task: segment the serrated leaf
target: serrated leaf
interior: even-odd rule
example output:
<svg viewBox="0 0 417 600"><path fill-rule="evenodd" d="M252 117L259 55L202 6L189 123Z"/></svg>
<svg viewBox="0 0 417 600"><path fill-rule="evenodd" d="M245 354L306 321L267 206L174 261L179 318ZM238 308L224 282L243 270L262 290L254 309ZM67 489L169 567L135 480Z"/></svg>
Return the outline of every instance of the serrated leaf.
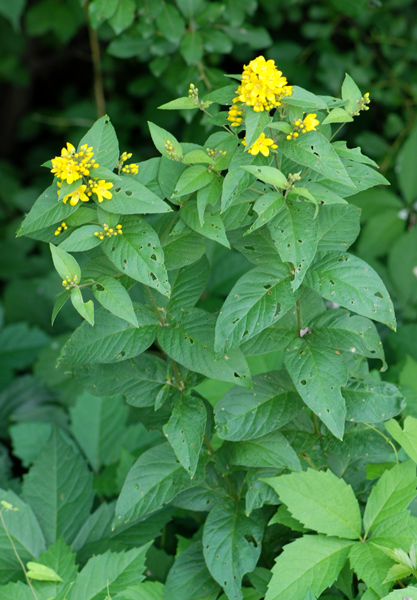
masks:
<svg viewBox="0 0 417 600"><path fill-rule="evenodd" d="M70 295L71 301L74 307L81 316L92 326L94 325L94 305L92 299L85 303L80 288L76 287L70 290Z"/></svg>
<svg viewBox="0 0 417 600"><path fill-rule="evenodd" d="M244 387L251 387L251 380L249 370L245 359L239 349L233 349L226 355L216 355L214 348L215 315L210 314L200 309L194 308L184 312L181 320L166 327L160 328L158 335L158 341L161 347L167 355L189 369L215 379L232 382Z"/></svg>
<svg viewBox="0 0 417 600"><path fill-rule="evenodd" d="M278 557L272 571L272 577L264 600L298 600L304 597L310 588L318 598L323 591L334 583L346 561L352 541L320 535L307 535L284 547L284 551Z"/></svg>
<svg viewBox="0 0 417 600"><path fill-rule="evenodd" d="M351 486L330 471L316 471L308 468L306 472L294 473L264 480L277 492L282 501L288 508L294 517L308 528L332 536L350 539L360 539L362 523L359 505Z"/></svg>
<svg viewBox="0 0 417 600"><path fill-rule="evenodd" d="M261 551L261 543L263 532L262 514L258 510L249 517L245 515L243 504L230 501L226 501L221 504L217 504L210 512L204 525L203 538L203 551L207 566L212 576L221 586L230 600L242 600L243 596L241 586L241 580L245 574L252 571L255 567Z"/></svg>
<svg viewBox="0 0 417 600"><path fill-rule="evenodd" d="M78 282L81 280L81 270L76 260L70 254L59 248L50 243L50 248L54 265L56 270L60 276L63 280L68 279L77 278Z"/></svg>
<svg viewBox="0 0 417 600"><path fill-rule="evenodd" d="M318 220L313 218L314 209L311 204L303 202L287 201L286 205L267 225L275 245L283 262L289 262L293 264L294 268L294 279L292 285L294 290L298 289L302 282L310 265L314 258L316 252L318 240Z"/></svg>
<svg viewBox="0 0 417 600"><path fill-rule="evenodd" d="M85 225L75 230L59 245L59 249L71 252L82 252L93 248L101 244L101 240L94 234L101 232L102 228L97 225Z"/></svg>
<svg viewBox="0 0 417 600"><path fill-rule="evenodd" d="M35 461L29 472L25 477L22 489L24 497L35 513L41 526L48 544L52 544L62 535L67 543L71 543L83 523L88 516L91 508L94 496L92 484L92 474L88 471L86 463L74 449L72 444L59 429L54 428L50 438ZM65 469L60 468L65 464Z"/></svg>
<svg viewBox="0 0 417 600"><path fill-rule="evenodd" d="M93 327L83 323L75 330L71 337L61 350L60 360L63 364L74 365L98 362L104 363L119 362L136 356L148 348L154 340L159 326L159 322L152 309L147 306L136 304L135 314L139 325L135 327L126 321L119 318L103 309L97 309L96 314L96 321Z"/></svg>
<svg viewBox="0 0 417 600"><path fill-rule="evenodd" d="M198 464L200 452L202 445L206 426L207 414L204 403L198 397L182 395L176 402L173 409L172 414L167 424L163 427L163 431L167 439L181 464L192 478L195 474Z"/></svg>
<svg viewBox="0 0 417 600"><path fill-rule="evenodd" d="M76 556L73 553L71 547L65 543L62 537L61 537L43 553L39 557L37 563L51 569L59 575L63 582L55 581L51 581L47 583L43 581L39 583L35 581L32 582L33 587L39 598L46 598L55 597L58 599L65 598L66 593L74 582L77 571L77 567L75 563Z"/></svg>
<svg viewBox="0 0 417 600"><path fill-rule="evenodd" d="M395 330L396 323L393 305L384 284L377 273L366 263L360 259L350 254L329 253L317 260L307 274L305 280L305 284L326 298L352 311L369 318L383 323Z"/></svg>
<svg viewBox="0 0 417 600"><path fill-rule="evenodd" d="M285 265L261 265L244 274L233 287L225 301L219 313L216 324L215 341L215 352L227 351L250 339L271 325L284 315L295 303L299 294L294 294L291 285L289 268Z"/></svg>
<svg viewBox="0 0 417 600"><path fill-rule="evenodd" d="M253 390L243 390L239 387L234 387L223 396L215 406L215 417L218 436L223 439L234 441L247 440L262 436L274 430L285 426L301 410L303 405L295 387L285 370L256 375L253 379Z"/></svg>
<svg viewBox="0 0 417 600"><path fill-rule="evenodd" d="M115 515L114 526L117 527L152 513L169 503L179 493L195 485L195 480L191 480L190 476L180 463L170 445L166 442L148 450L141 455L130 470L127 476L117 502Z"/></svg>
<svg viewBox="0 0 417 600"><path fill-rule="evenodd" d="M406 404L406 400L394 384L384 381L379 382L375 381L369 382L350 380L347 385L342 391L346 404L346 420L355 422L378 423L382 421L386 421L394 416L398 415L404 408Z"/></svg>
<svg viewBox="0 0 417 600"><path fill-rule="evenodd" d="M201 224L196 201L190 201L181 208L180 213L181 218L188 227L202 236L217 242L227 248L231 248L226 234L225 227L222 218L219 214L212 212L207 208L204 215L204 222L202 226Z"/></svg>
<svg viewBox="0 0 417 600"><path fill-rule="evenodd" d="M58 200L56 183L46 189L38 198L28 214L25 218L17 233L18 237L25 235L26 236L45 228L67 220L69 216L76 212L79 206L71 206L69 203L65 204Z"/></svg>
<svg viewBox="0 0 417 600"><path fill-rule="evenodd" d="M388 583L397 581L410 576L414 573L411 567L408 567L402 564L396 564L391 567L388 572L383 582L384 583Z"/></svg>
<svg viewBox="0 0 417 600"><path fill-rule="evenodd" d="M385 554L369 541L356 543L350 550L349 558L351 567L356 573L358 578L363 580L367 586L375 590L382 598L388 591L390 586L383 582L389 569L393 563L392 559L388 558Z"/></svg>
<svg viewBox="0 0 417 600"><path fill-rule="evenodd" d="M168 317L176 314L181 314L181 311L194 307L200 297L203 293L208 281L210 274L210 265L205 255L200 260L192 265L182 268L178 271L172 284L172 293L166 309Z"/></svg>
<svg viewBox="0 0 417 600"><path fill-rule="evenodd" d="M241 168L256 176L256 178L264 182L272 185L281 189L285 189L287 185L287 180L285 176L281 171L274 167L266 166L258 166L251 165L247 166L242 166Z"/></svg>
<svg viewBox="0 0 417 600"><path fill-rule="evenodd" d="M416 465L411 461L399 464L383 474L378 482L372 489L365 510L363 520L366 534L384 520L405 509L417 494L416 489L417 480L416 475Z"/></svg>
<svg viewBox="0 0 417 600"><path fill-rule="evenodd" d="M202 551L202 543L197 541L188 546L177 558L168 575L165 586L165 596L173 600L204 600L212 594L217 594L219 590L219 586L212 578L207 568Z"/></svg>
<svg viewBox="0 0 417 600"><path fill-rule="evenodd" d="M98 277L92 288L93 293L95 298L99 301L102 306L116 316L127 321L134 326L138 327L138 322L131 299L125 287L115 278L107 276Z"/></svg>
<svg viewBox="0 0 417 600"><path fill-rule="evenodd" d="M159 238L154 229L142 218L134 216L125 218L123 225L123 234L113 238L108 238L104 240L101 246L104 252L114 265L123 273L144 284L156 289L164 295L169 295L170 289L168 278L164 262L164 255Z"/></svg>
<svg viewBox="0 0 417 600"><path fill-rule="evenodd" d="M414 462L415 464L417 461L417 419L412 416L407 416L404 421L403 430L400 425L396 420L392 419L385 423L384 424L388 432L400 445Z"/></svg>
<svg viewBox="0 0 417 600"><path fill-rule="evenodd" d="M94 155L94 160L100 165L98 166L113 170L119 157L119 150L117 137L113 126L110 121L109 117L106 115L96 121L92 127L80 141L78 148L85 144L93 147Z"/></svg>
<svg viewBox="0 0 417 600"><path fill-rule="evenodd" d="M183 152L181 146L174 136L164 129L159 127L151 122L147 122L149 127L152 139L157 150L164 156L172 161L172 156L168 152L166 145L168 141L172 145L177 158L179 160L183 157ZM170 9L175 7L166 4L166 8Z"/></svg>
<svg viewBox="0 0 417 600"><path fill-rule="evenodd" d="M302 399L325 424L335 436L340 439L343 437L345 422L345 404L340 388L346 385L348 377L346 365L341 355L330 349L317 346L307 335L302 338L298 337L288 347L284 355L284 363Z"/></svg>
<svg viewBox="0 0 417 600"><path fill-rule="evenodd" d="M175 110L194 109L198 109L199 107L195 100L189 97L181 97L164 104L158 107L158 109L165 110Z"/></svg>

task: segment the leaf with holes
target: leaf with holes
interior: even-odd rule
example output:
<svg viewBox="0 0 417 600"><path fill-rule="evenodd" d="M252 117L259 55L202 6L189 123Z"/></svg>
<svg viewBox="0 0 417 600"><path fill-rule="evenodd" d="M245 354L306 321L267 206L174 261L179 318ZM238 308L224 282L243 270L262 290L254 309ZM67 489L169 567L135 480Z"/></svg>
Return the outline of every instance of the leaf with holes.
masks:
<svg viewBox="0 0 417 600"><path fill-rule="evenodd" d="M230 292L220 311L216 324L215 339L215 352L225 351L240 345L243 341L247 341L282 317L289 308L295 304L299 294L294 294L291 285L289 268L285 265L262 265L251 270L240 278Z"/></svg>
<svg viewBox="0 0 417 600"><path fill-rule="evenodd" d="M213 578L221 585L229 600L243 600L241 584L243 576L254 569L260 555L263 532L263 519L261 511L254 511L250 517L246 517L243 502L237 504L229 499L220 504L216 504L209 514L205 523L203 533L203 551L207 566Z"/></svg>
<svg viewBox="0 0 417 600"><path fill-rule="evenodd" d="M327 179L334 181L351 188L355 188L342 161L335 150L325 136L317 131L312 131L308 133L300 136L295 140L281 142L279 148L283 155L300 165L308 167L324 176ZM352 194L358 190L352 190Z"/></svg>
<svg viewBox="0 0 417 600"><path fill-rule="evenodd" d="M167 439L181 464L192 478L195 473L198 465L199 457L205 431L207 416L206 408L202 400L194 396L178 395L170 418L167 424L163 427L163 431Z"/></svg>
<svg viewBox="0 0 417 600"><path fill-rule="evenodd" d="M342 393L346 403L346 420L354 422L377 423L388 420L397 415L405 408L406 400L394 384L384 381L374 381L350 380L345 388L343 388Z"/></svg>
<svg viewBox="0 0 417 600"><path fill-rule="evenodd" d="M96 279L95 283L92 288L93 294L102 306L118 317L125 320L134 326L138 328L138 322L135 313L131 298L125 288L115 277L103 276Z"/></svg>
<svg viewBox="0 0 417 600"><path fill-rule="evenodd" d="M180 210L180 215L185 224L197 233L216 242L230 249L230 245L226 235L225 227L222 219L220 215L210 210L210 207L207 207L204 217L204 224L201 226L196 200L188 201Z"/></svg>
<svg viewBox="0 0 417 600"><path fill-rule="evenodd" d="M214 337L216 317L200 309L195 308L184 312L182 318L176 323L172 323L167 327L160 328L158 335L158 342L163 350L167 355L187 368L212 378L235 383L244 387L250 387L252 383L247 363L239 349L233 349L225 355L216 355L214 348Z"/></svg>
<svg viewBox="0 0 417 600"><path fill-rule="evenodd" d="M325 256L319 257L307 274L305 284L329 300L337 303L352 311L369 318L383 323L395 330L396 323L393 305L384 284L377 273L366 263L353 255L345 254L330 253Z"/></svg>
<svg viewBox="0 0 417 600"><path fill-rule="evenodd" d="M256 265L263 264L280 263L280 256L268 229L262 228L250 233L246 232L242 237L243 230L228 231L228 237L232 246L237 250L251 262Z"/></svg>
<svg viewBox="0 0 417 600"><path fill-rule="evenodd" d="M132 521L139 519L158 510L175 498L177 494L196 485L196 479L191 480L189 474L180 463L168 442L164 442L144 452L134 464L128 473L116 505L114 523L115 528Z"/></svg>
<svg viewBox="0 0 417 600"><path fill-rule="evenodd" d="M95 323L93 327L83 322L75 331L61 350L60 360L63 364L72 365L95 363L105 363L120 362L136 356L148 348L155 339L159 322L152 309L143 305L136 304L135 315L139 326L133 326L128 322L119 318L103 309L97 309Z"/></svg>
<svg viewBox="0 0 417 600"><path fill-rule="evenodd" d="M353 244L360 232L360 218L361 212L359 208L352 204L335 204L333 205L325 205L321 207L319 214L319 240L317 250L318 252L339 251L345 251Z"/></svg>
<svg viewBox="0 0 417 600"><path fill-rule="evenodd" d="M294 279L292 283L293 290L296 290L301 284L306 274L307 270L314 258L317 248L319 227L318 220L313 218L314 214L314 209L312 205L304 202L288 201L285 207L267 225L275 245L283 262L291 262L294 266Z"/></svg>
<svg viewBox="0 0 417 600"><path fill-rule="evenodd" d="M152 227L143 218L136 217L126 217L123 223L123 234L115 237L105 239L101 246L104 252L111 261L120 271L138 281L156 289L164 295L170 295L170 287L164 261L164 254L158 236Z"/></svg>
<svg viewBox="0 0 417 600"><path fill-rule="evenodd" d="M310 336L306 335L302 338L296 336L284 354L284 363L300 395L309 408L319 417L335 436L340 439L343 437L345 421L345 402L341 393L341 387L346 385L348 377L347 369L343 357L334 350L316 345L310 340Z"/></svg>
<svg viewBox="0 0 417 600"><path fill-rule="evenodd" d="M93 147L94 155L94 160L102 167L113 170L119 157L119 149L117 137L113 126L110 121L109 117L106 115L97 120L94 124L81 140L78 147L78 151L84 143Z"/></svg>
<svg viewBox="0 0 417 600"><path fill-rule="evenodd" d="M259 437L284 426L295 417L298 412L302 410L303 404L286 370L269 372L264 374L256 375L253 379L253 389L247 390L235 387L230 390L220 399L215 408L216 433L220 438L232 441L248 440Z"/></svg>
<svg viewBox="0 0 417 600"><path fill-rule="evenodd" d="M193 308L202 294L207 284L210 274L210 266L206 256L203 256L199 261L190 266L181 268L176 274L172 284L172 293L166 309L168 317L172 315L179 314L185 309Z"/></svg>
<svg viewBox="0 0 417 600"><path fill-rule="evenodd" d="M383 346L378 332L372 321L363 317L355 315L351 315L344 309L333 309L327 311L316 317L308 324L311 330L311 338L316 345L331 348L343 352L350 352L359 354L369 358L380 359L382 363L382 369L386 370L387 366L385 360Z"/></svg>

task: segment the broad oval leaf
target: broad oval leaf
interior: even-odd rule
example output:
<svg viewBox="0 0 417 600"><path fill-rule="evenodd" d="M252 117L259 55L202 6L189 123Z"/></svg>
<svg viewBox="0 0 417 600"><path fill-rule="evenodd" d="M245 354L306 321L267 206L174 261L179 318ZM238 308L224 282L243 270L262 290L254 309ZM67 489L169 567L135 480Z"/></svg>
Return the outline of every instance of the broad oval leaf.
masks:
<svg viewBox="0 0 417 600"><path fill-rule="evenodd" d="M226 235L225 226L220 215L207 207L204 214L204 222L202 226L201 224L196 201L190 201L180 209L180 214L181 218L188 227L197 233L207 238L217 242L225 247L230 248L230 244Z"/></svg>
<svg viewBox="0 0 417 600"><path fill-rule="evenodd" d="M96 279L96 283L94 284L92 289L95 297L100 303L105 308L118 317L127 321L135 327L138 327L138 322L131 299L126 289L115 277L103 276Z"/></svg>
<svg viewBox="0 0 417 600"><path fill-rule="evenodd" d="M56 183L54 183L43 192L38 198L25 218L17 233L17 236L25 235L30 237L31 234L47 227L58 223L64 221L78 209L80 205L72 206L68 203L66 204L58 200Z"/></svg>
<svg viewBox="0 0 417 600"><path fill-rule="evenodd" d="M60 248L50 244L50 248L54 265L56 270L60 276L63 280L75 278L79 283L81 279L81 270L75 258Z"/></svg>
<svg viewBox="0 0 417 600"><path fill-rule="evenodd" d="M374 381L350 380L347 387L342 389L342 394L346 403L346 420L355 422L378 423L382 421L386 421L397 415L405 408L406 400L394 384L384 381Z"/></svg>
<svg viewBox="0 0 417 600"><path fill-rule="evenodd" d="M80 141L78 148L85 144L93 147L94 159L99 165L99 166L113 170L119 157L119 149L117 137L113 126L108 116L104 115L103 117L99 118Z"/></svg>
<svg viewBox="0 0 417 600"><path fill-rule="evenodd" d="M266 166L258 166L251 165L247 166L242 166L241 168L256 176L260 180L264 182L272 185L281 189L285 189L288 183L286 178L284 174L278 169L274 167Z"/></svg>
<svg viewBox="0 0 417 600"><path fill-rule="evenodd" d="M82 252L93 248L101 244L101 240L94 234L101 232L102 228L97 225L86 225L78 228L69 235L59 246L60 249L70 252Z"/></svg>

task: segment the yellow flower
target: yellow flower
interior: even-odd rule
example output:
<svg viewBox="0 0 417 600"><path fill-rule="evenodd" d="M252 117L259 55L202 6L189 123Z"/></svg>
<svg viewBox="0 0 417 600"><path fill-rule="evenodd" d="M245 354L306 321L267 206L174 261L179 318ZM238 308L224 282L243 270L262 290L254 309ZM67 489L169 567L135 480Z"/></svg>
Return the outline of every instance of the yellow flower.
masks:
<svg viewBox="0 0 417 600"><path fill-rule="evenodd" d="M103 198L110 199L112 198L112 193L108 190L113 187L113 183L107 182L103 179L104 180L99 180L95 182L95 184L92 188L92 192L96 194L97 198L100 203L103 201Z"/></svg>
<svg viewBox="0 0 417 600"><path fill-rule="evenodd" d="M270 149L275 149L278 147L271 138L266 138L263 132L259 137L251 146L247 151L252 155L257 155L260 151L265 157L269 156ZM243 139L242 143L246 146L246 142Z"/></svg>
<svg viewBox="0 0 417 600"><path fill-rule="evenodd" d="M234 100L253 107L254 112L268 111L280 105L282 98L292 95L292 86L288 86L286 78L282 76L282 72L276 68L274 60L268 60L267 62L263 56L259 56L244 67L241 83L237 91L238 96Z"/></svg>
<svg viewBox="0 0 417 600"><path fill-rule="evenodd" d="M89 175L90 169L99 167L98 166L93 157L93 148L85 144L81 146L79 152L77 153L74 146L68 142L66 146L61 151L61 156L52 159L52 167L51 171L58 179L65 180L70 184L84 176Z"/></svg>
<svg viewBox="0 0 417 600"><path fill-rule="evenodd" d="M85 193L85 191L88 187L85 185L80 185L75 191L65 196L64 197L62 202L66 204L68 199L71 206L73 206L77 205L79 201L86 202L88 202L89 198L88 197Z"/></svg>
<svg viewBox="0 0 417 600"><path fill-rule="evenodd" d="M317 114L311 113L313 114L307 114L305 118L303 120L303 124L304 126L302 130L303 133L311 131L316 130L316 127L320 124L319 120L316 119Z"/></svg>
<svg viewBox="0 0 417 600"><path fill-rule="evenodd" d="M121 169L122 173L135 175L137 174L139 170L139 166L135 163L131 163L131 164L126 165Z"/></svg>

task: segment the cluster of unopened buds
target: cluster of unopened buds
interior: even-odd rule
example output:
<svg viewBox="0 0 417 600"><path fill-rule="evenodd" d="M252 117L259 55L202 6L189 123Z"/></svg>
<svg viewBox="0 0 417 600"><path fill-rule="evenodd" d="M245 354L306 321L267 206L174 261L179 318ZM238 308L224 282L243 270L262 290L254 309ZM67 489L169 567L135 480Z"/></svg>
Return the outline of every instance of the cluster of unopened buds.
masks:
<svg viewBox="0 0 417 600"><path fill-rule="evenodd" d="M172 160L177 161L179 160L173 145L170 140L167 140L164 146L168 154Z"/></svg>
<svg viewBox="0 0 417 600"><path fill-rule="evenodd" d="M129 153L123 152L120 157L119 164L122 165L121 170L122 173L135 175L139 172L139 168L138 164L134 163L128 164L123 164L132 157L132 153Z"/></svg>
<svg viewBox="0 0 417 600"><path fill-rule="evenodd" d="M369 110L369 106L370 100L369 92L366 92L360 99L357 103L357 108L356 110L351 112L351 116L358 116L361 111L365 111Z"/></svg>
<svg viewBox="0 0 417 600"><path fill-rule="evenodd" d="M300 133L305 133L316 130L316 128L320 123L318 119L316 119L316 113L311 113L306 115L303 119L299 118L293 121L293 131L285 137L288 140L296 139Z"/></svg>
<svg viewBox="0 0 417 600"><path fill-rule="evenodd" d="M110 228L107 224L103 224L103 231L94 233L95 236L102 240L106 237L109 237L116 236L123 233L121 224L117 224L115 228Z"/></svg>
<svg viewBox="0 0 417 600"><path fill-rule="evenodd" d="M76 286L78 283L78 277L79 276L75 275L71 278L68 274L67 277L62 281L62 285L68 290L73 286Z"/></svg>
<svg viewBox="0 0 417 600"><path fill-rule="evenodd" d="M227 154L227 151L223 151L216 148L212 149L208 148L206 148L206 151L209 157L210 157L214 160L220 156L223 156Z"/></svg>
<svg viewBox="0 0 417 600"><path fill-rule="evenodd" d="M55 236L59 235L62 232L66 230L67 230L67 226L65 222L62 222L60 226L58 226L55 232Z"/></svg>
<svg viewBox="0 0 417 600"><path fill-rule="evenodd" d="M210 101L204 101L199 99L199 97L198 88L192 83L190 83L188 93L188 97L194 100L195 105L202 109L205 109L213 103Z"/></svg>

